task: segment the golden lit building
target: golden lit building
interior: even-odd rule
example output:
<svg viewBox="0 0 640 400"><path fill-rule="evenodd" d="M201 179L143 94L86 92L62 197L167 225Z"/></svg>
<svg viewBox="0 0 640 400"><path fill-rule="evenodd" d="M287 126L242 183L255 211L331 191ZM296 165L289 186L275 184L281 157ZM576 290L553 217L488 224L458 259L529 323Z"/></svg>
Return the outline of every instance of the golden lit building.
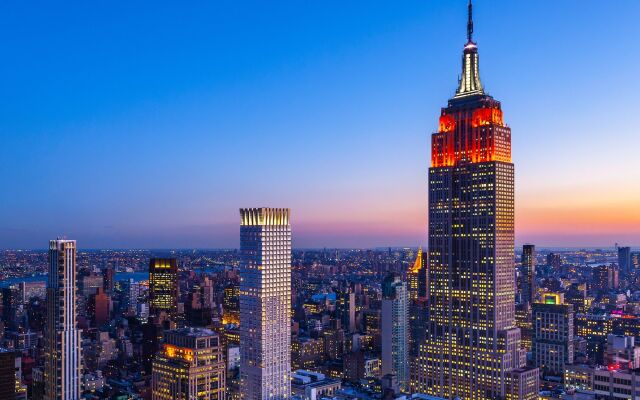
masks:
<svg viewBox="0 0 640 400"><path fill-rule="evenodd" d="M411 267L407 272L407 279L409 295L410 300L417 300L420 298L424 298L428 297L428 289L427 278L426 261L423 257L423 252L421 247L420 247L413 265Z"/></svg>
<svg viewBox="0 0 640 400"><path fill-rule="evenodd" d="M199 328L184 328L165 332L164 342L160 351L154 359L152 369L152 400L224 400L226 389L226 366L222 354L218 335L209 329Z"/></svg>
<svg viewBox="0 0 640 400"><path fill-rule="evenodd" d="M150 315L157 315L164 311L168 316L175 316L177 311L178 291L178 273L177 260L174 258L151 258L149 268L149 289Z"/></svg>
<svg viewBox="0 0 640 400"><path fill-rule="evenodd" d="M417 380L412 387L425 394L452 399L457 397L467 400L501 398L514 391L509 386L515 381L507 379L510 373L525 367L526 353L521 347L521 332L515 323L514 204L514 166L511 159L511 130L504 122L500 102L486 94L480 81L478 48L473 39L472 7L470 2L466 39L462 59L462 73L455 95L441 111L438 131L432 134L431 167L429 171L429 242L428 251L429 319L426 338L419 352ZM524 379L517 382L536 385L532 379ZM537 392L537 387L522 389L525 393ZM532 375L538 372L534 370L526 373Z"/></svg>

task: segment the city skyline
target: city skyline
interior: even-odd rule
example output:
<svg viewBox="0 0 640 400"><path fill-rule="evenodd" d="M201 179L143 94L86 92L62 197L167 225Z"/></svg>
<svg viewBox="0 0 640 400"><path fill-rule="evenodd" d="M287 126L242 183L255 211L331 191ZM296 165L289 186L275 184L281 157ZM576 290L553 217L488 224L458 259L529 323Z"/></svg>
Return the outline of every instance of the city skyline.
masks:
<svg viewBox="0 0 640 400"><path fill-rule="evenodd" d="M107 10L76 8L67 16L45 19L52 9L32 10L4 4L5 29L18 32L4 50L15 62L2 66L6 99L1 111L0 126L5 144L0 153L6 165L0 176L12 191L0 213L0 248L39 248L52 237L66 235L78 240L81 248L238 248L236 208L249 204L288 206L296 218L294 248L341 247L417 246L426 244L426 151L439 107L450 92L460 58L456 51L463 42L464 1L430 5L411 2L389 10L381 6L275 5L266 20L258 7L250 10L221 5L180 10L181 21L174 21L171 7L131 6L127 18ZM623 73L640 57L633 50L633 17L640 8L636 2L620 2L614 11L603 2L583 6L577 2L522 4L478 2L477 13L482 22L474 34L483 51L483 75L488 93L504 101L509 124L519 133L513 137L516 172L516 247L528 241L540 247L612 247L615 243L639 247L640 191L634 184L640 176L632 161L640 140L631 123L639 83ZM73 174L75 180L48 179L54 174ZM240 15L247 18L221 23L224 17ZM263 161L269 161L270 168L258 168ZM363 26L352 26L356 16Z"/></svg>

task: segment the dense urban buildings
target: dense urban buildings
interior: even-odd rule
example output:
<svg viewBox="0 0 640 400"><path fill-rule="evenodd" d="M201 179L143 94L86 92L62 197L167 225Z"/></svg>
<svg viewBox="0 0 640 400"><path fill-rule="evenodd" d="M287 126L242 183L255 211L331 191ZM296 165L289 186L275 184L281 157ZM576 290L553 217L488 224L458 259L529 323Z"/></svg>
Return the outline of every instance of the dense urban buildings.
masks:
<svg viewBox="0 0 640 400"><path fill-rule="evenodd" d="M521 349L520 330L515 324L514 213L514 169L511 160L511 129L504 124L500 103L484 91L480 78L478 48L473 39L472 7L469 3L467 39L463 52L461 77L455 95L441 111L439 130L432 135L431 167L429 171L429 277L430 313L427 336L419 362L418 382L415 386L422 392L447 398L482 399L504 397L510 390L506 375L525 366L525 352Z"/></svg>
<svg viewBox="0 0 640 400"><path fill-rule="evenodd" d="M240 234L240 250L242 259L240 271L240 350L241 398L248 400L283 400L291 397L291 323L290 319L291 303L291 232L288 209L270 208L248 208L240 210L241 221Z"/></svg>
<svg viewBox="0 0 640 400"><path fill-rule="evenodd" d="M49 269L47 291L47 311L45 337L44 395L46 400L79 400L81 395L81 387L82 359L80 333L77 324L78 309L76 308L78 295L76 289L77 276L76 257L76 241L63 239L50 240L49 251Z"/></svg>
<svg viewBox="0 0 640 400"><path fill-rule="evenodd" d="M441 111L437 131L431 135L431 162L428 179L428 234L405 247L292 249L290 211L282 208L240 208L240 246L227 249L164 249L160 250L78 249L74 240L58 239L42 250L0 250L0 400L412 400L591 400L640 398L640 251L610 243L605 248L568 248L514 243L514 166L511 159L511 130L504 122L501 103L486 93L480 79L478 47L473 38L472 8L469 2L466 40L457 91Z"/></svg>

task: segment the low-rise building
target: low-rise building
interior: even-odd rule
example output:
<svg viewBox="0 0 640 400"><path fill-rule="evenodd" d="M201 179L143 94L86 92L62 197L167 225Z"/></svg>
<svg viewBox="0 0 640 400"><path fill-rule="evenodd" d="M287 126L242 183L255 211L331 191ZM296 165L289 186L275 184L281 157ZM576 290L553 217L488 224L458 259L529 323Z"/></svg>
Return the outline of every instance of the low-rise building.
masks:
<svg viewBox="0 0 640 400"><path fill-rule="evenodd" d="M292 373L292 395L297 397L302 400L319 400L326 397L332 397L337 391L341 389L341 384L339 380L332 379L327 377L323 374L311 371L301 370L297 370Z"/></svg>

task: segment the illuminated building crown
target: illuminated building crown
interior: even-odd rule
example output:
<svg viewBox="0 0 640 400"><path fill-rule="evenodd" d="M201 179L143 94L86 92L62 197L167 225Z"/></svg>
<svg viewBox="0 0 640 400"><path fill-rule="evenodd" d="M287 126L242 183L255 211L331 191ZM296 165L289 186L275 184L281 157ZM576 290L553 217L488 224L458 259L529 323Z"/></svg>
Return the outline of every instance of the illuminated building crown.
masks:
<svg viewBox="0 0 640 400"><path fill-rule="evenodd" d="M469 0L468 11L467 36L467 42L464 47L462 63L462 75L459 81L459 85L456 91L455 98L460 97L477 94L483 94L484 92L479 74L479 57L476 44L472 39L473 28L472 9L472 5L471 0Z"/></svg>

